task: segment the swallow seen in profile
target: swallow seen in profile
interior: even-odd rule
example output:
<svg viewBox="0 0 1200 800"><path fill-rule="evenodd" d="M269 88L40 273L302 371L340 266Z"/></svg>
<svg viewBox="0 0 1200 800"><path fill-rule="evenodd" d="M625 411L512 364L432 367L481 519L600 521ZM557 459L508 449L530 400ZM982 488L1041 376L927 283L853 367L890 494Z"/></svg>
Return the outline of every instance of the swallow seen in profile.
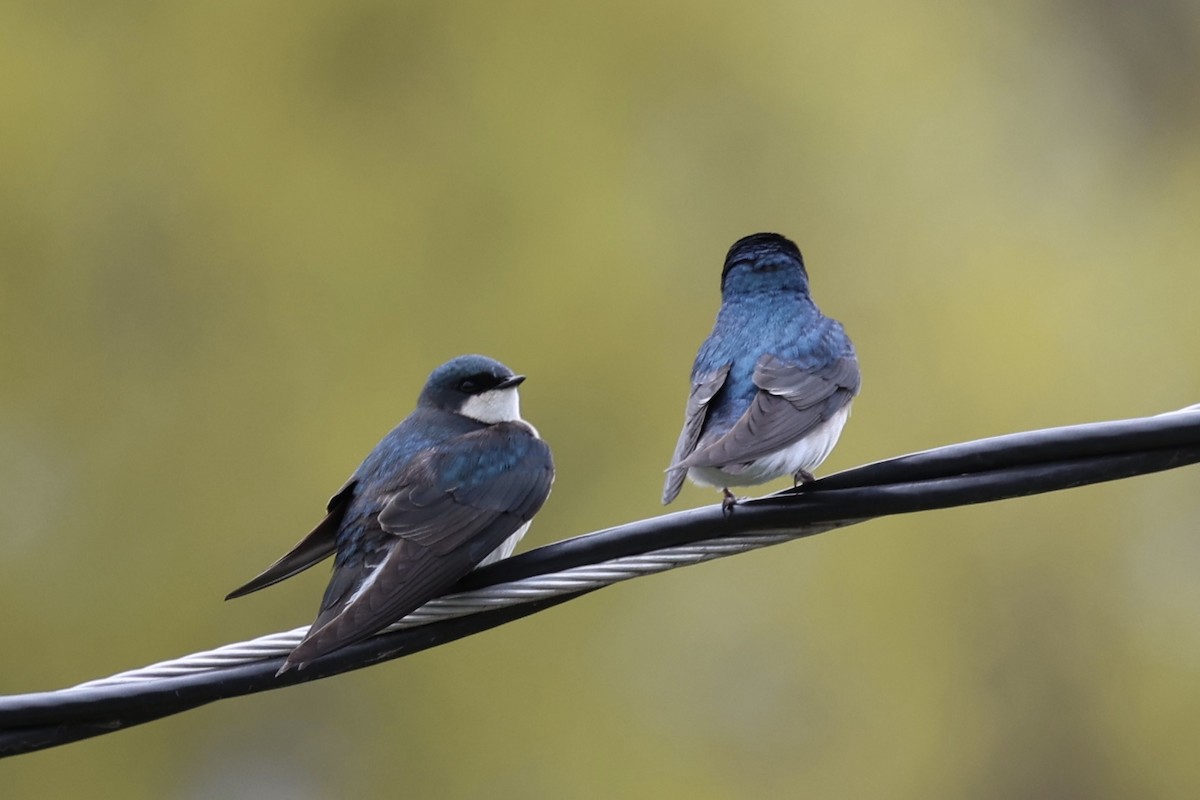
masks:
<svg viewBox="0 0 1200 800"><path fill-rule="evenodd" d="M667 505L678 495L686 475L695 483L723 489L723 506L728 513L736 499L728 487L756 485L790 474L797 484L813 480L812 471L825 460L838 440L860 386L860 372L854 348L840 323L823 315L811 298L808 277L801 253L793 242L775 233L757 233L736 241L727 254L721 278L722 303L713 330L700 348L694 363L684 424L666 478L662 500Z"/></svg>
<svg viewBox="0 0 1200 800"><path fill-rule="evenodd" d="M489 357L470 355L456 358L433 370L420 395L415 410L377 445L328 504L326 517L295 547L257 577L229 594L226 600L253 592L299 573L336 552L332 576L316 619L300 644L289 655L279 672L302 667L319 657L374 634L443 593L475 567L509 556L550 492L555 473L550 449L532 426L520 417L517 387L525 378Z"/></svg>

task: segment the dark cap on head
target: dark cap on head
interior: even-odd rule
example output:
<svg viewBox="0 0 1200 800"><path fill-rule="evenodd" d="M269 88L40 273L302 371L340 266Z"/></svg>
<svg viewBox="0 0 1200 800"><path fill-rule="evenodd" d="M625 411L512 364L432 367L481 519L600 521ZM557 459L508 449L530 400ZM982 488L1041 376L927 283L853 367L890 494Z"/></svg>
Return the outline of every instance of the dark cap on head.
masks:
<svg viewBox="0 0 1200 800"><path fill-rule="evenodd" d="M802 254L794 242L780 234L767 232L760 232L743 237L734 243L727 253L721 279L722 290L724 287L726 278L732 268L741 263L759 261L774 256L782 256L784 261L794 260L804 272L804 264Z"/></svg>
<svg viewBox="0 0 1200 800"><path fill-rule="evenodd" d="M440 366L432 372L418 400L419 404L454 411L461 407L468 397L496 389L510 388L519 384L524 380L524 376L517 375L504 364L483 355L464 355L451 360Z"/></svg>

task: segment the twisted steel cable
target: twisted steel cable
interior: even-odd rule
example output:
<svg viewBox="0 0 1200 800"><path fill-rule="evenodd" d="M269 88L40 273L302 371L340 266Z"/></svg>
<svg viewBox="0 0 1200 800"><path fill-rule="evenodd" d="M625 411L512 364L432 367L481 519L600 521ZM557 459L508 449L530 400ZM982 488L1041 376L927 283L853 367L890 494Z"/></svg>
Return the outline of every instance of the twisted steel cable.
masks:
<svg viewBox="0 0 1200 800"><path fill-rule="evenodd" d="M798 488L739 504L726 516L718 505L664 515L569 539L506 559L473 572L449 594L433 601L376 636L321 658L306 668L274 676L284 656L297 644L307 628L272 634L55 691L0 697L0 756L28 752L118 730L222 699L319 679L426 649L521 618L616 582L785 542L883 516L986 502L1120 479L1200 462L1200 405L1156 416L1025 432L943 447L858 467Z"/></svg>
<svg viewBox="0 0 1200 800"><path fill-rule="evenodd" d="M582 566L437 598L379 633L387 633L560 595L591 591L615 583L789 541L797 537L793 532L769 535L730 537L609 560L593 565ZM287 655L301 641L308 630L308 625L291 630L270 634L247 641L230 644L79 684L63 691L99 688L143 681L150 681L221 669Z"/></svg>

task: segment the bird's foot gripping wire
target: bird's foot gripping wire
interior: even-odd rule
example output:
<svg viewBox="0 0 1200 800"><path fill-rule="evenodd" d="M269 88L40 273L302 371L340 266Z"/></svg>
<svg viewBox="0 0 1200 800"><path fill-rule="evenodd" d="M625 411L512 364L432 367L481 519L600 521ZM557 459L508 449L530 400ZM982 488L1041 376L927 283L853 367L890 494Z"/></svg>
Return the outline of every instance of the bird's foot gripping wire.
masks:
<svg viewBox="0 0 1200 800"><path fill-rule="evenodd" d="M794 484L793 488L797 488L803 484L814 482L815 478L813 474L807 470L801 469L793 474Z"/></svg>

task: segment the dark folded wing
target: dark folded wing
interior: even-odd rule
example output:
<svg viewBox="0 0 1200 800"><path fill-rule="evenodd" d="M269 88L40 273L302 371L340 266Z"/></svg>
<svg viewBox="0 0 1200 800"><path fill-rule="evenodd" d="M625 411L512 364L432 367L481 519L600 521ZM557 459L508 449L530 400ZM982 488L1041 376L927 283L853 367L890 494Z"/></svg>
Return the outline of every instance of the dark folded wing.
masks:
<svg viewBox="0 0 1200 800"><path fill-rule="evenodd" d="M318 525L287 553L250 581L228 594L226 600L246 595L295 575L320 562L334 553L337 533L353 495L356 482L352 480L330 499L327 505L327 515Z"/></svg>
<svg viewBox="0 0 1200 800"><path fill-rule="evenodd" d="M532 518L548 496L553 478L553 466L548 446L528 432L516 434L526 440L512 443L513 431L497 431L508 426L500 425L467 434L413 459L377 517L378 527L397 538L376 566L363 576L361 566L336 569L322 610L304 641L289 657L288 664L301 665L321 655L368 636L399 619L445 591L474 568L487 555ZM497 464L496 435L511 438L501 463Z"/></svg>
<svg viewBox="0 0 1200 800"><path fill-rule="evenodd" d="M727 364L717 370L697 377L692 386L685 413L685 421L671 461L672 466L668 469L662 497L662 504L668 504L680 493L687 471L686 467L678 466L695 448L705 420L708 404L724 383L732 364Z"/></svg>
<svg viewBox="0 0 1200 800"><path fill-rule="evenodd" d="M683 462L683 466L736 467L794 444L846 406L859 391L860 374L856 358L852 355L839 358L818 369L805 369L767 353L758 360L752 379L759 389L749 408L726 434L693 453Z"/></svg>

